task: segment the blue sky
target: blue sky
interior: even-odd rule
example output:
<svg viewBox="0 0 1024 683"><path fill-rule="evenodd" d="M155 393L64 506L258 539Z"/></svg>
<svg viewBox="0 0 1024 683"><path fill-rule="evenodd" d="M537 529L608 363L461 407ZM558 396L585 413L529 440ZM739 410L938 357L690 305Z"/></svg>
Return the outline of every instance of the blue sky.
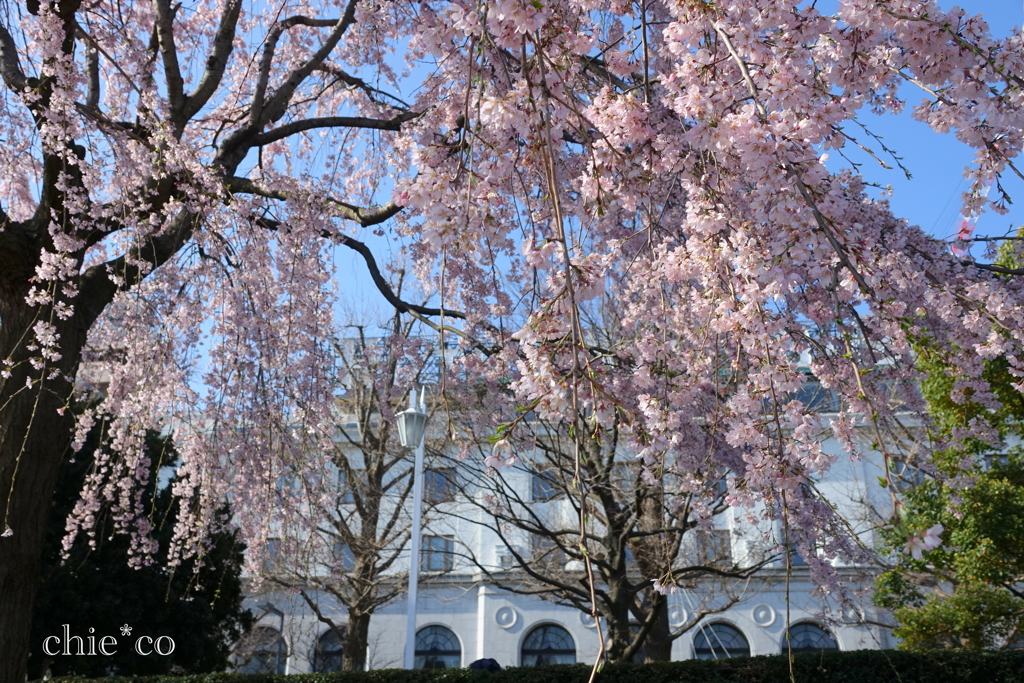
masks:
<svg viewBox="0 0 1024 683"><path fill-rule="evenodd" d="M968 185L963 176L964 169L972 163L974 151L957 141L952 134L941 135L933 132L924 124L913 120L909 112L922 98L913 85L903 91L908 105L901 115L876 116L866 112L860 117L861 122L883 138L886 145L895 149L912 175L909 181L899 169L886 170L863 155L854 158L865 163L860 170L869 180L893 187L893 194L890 200L894 213L938 237L948 238L956 233L962 195ZM940 2L947 9L957 4L969 12L984 14L995 37L1007 36L1024 25L1024 5L1021 0L967 0L959 3ZM988 212L979 217L975 231L976 236L1005 234L1012 227L1024 226L1024 182L1009 172L1003 176L1002 184L1014 202L1006 216Z"/></svg>

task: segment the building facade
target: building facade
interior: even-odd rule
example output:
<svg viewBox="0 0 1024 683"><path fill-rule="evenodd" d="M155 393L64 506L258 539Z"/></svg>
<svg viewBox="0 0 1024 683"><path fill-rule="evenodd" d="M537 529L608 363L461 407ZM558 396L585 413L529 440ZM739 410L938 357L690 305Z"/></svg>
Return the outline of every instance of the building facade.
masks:
<svg viewBox="0 0 1024 683"><path fill-rule="evenodd" d="M421 574L416 611L416 667L463 667L480 658L493 658L502 666L525 666L549 663L592 663L598 654L599 640L594 619L578 609L500 588L515 583L520 568L510 559L509 534L500 537L482 520L483 507L468 504L464 497L476 495L471 487L447 487L450 465L428 458L424 489L433 504L425 518L420 561ZM814 586L804 559L792 552L789 562L777 554L749 579L679 585L668 595L668 617L671 629L689 628L672 642L672 660L834 649L886 648L893 645L885 614L871 605L869 595L842 606ZM308 600L264 582L260 592L251 594L248 605L259 618L258 633L237 662L240 671L294 673L340 670L341 646L336 634L308 607ZM828 476L814 485L833 503L865 545L874 545L876 527L887 515L889 495L878 483L884 474L880 457L852 460L831 440L825 449L838 457ZM713 528L702 532L724 548L729 560L739 565L756 556L765 557L780 546L781 530L771 522L752 523L750 511L728 509L715 516ZM379 609L372 618L366 659L368 668L401 668L406 644L407 601L404 596ZM567 503L549 495L535 472L526 467L509 479L535 506L548 506L554 515L564 514ZM844 583L854 589L871 586L876 572L872 566L839 565ZM312 594L319 611L343 623L346 608L326 594ZM514 550L522 557L537 552L536 543L521 533ZM407 567L394 566L395 582L403 581ZM695 621L701 609L721 609ZM582 567L566 564L566 572L582 572Z"/></svg>

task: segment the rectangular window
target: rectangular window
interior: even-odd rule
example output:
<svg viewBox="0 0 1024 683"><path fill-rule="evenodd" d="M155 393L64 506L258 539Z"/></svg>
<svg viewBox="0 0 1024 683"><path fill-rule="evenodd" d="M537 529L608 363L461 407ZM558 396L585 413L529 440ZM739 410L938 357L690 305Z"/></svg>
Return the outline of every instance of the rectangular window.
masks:
<svg viewBox="0 0 1024 683"><path fill-rule="evenodd" d="M452 570L453 563L454 542L452 538L440 536L424 536L421 552L420 567L421 571L432 572L443 572Z"/></svg>
<svg viewBox="0 0 1024 683"><path fill-rule="evenodd" d="M1011 460L1009 455L1004 453L993 453L982 456L981 465L984 471L990 471L994 468L1005 467L1009 466Z"/></svg>
<svg viewBox="0 0 1024 683"><path fill-rule="evenodd" d="M510 569L516 566L517 561L512 549L504 545L499 545L495 547L495 552L498 564L503 569Z"/></svg>
<svg viewBox="0 0 1024 683"><path fill-rule="evenodd" d="M291 472L285 472L278 475L275 484L275 491L279 494L287 495L295 491L298 487L297 479Z"/></svg>
<svg viewBox="0 0 1024 683"><path fill-rule="evenodd" d="M789 567L798 567L807 566L807 561L805 557L800 554L798 544L794 542L791 542L788 547L789 561Z"/></svg>
<svg viewBox="0 0 1024 683"><path fill-rule="evenodd" d="M548 568L560 568L565 564L566 558L565 554L561 548L555 540L549 536L534 533L531 537L531 561Z"/></svg>
<svg viewBox="0 0 1024 683"><path fill-rule="evenodd" d="M820 382L815 378L808 375L809 379L791 394L791 398L802 402L805 410L818 413L829 413L838 412L841 408L841 402L838 395L822 386Z"/></svg>
<svg viewBox="0 0 1024 683"><path fill-rule="evenodd" d="M725 497L728 493L728 481L726 476L722 476L714 481L711 487L715 494L716 500L723 505L725 502Z"/></svg>
<svg viewBox="0 0 1024 683"><path fill-rule="evenodd" d="M455 468L432 468L424 471L424 500L428 503L435 504L453 500L455 496Z"/></svg>
<svg viewBox="0 0 1024 683"><path fill-rule="evenodd" d="M907 459L898 456L890 458L889 468L893 486L897 492L903 492L924 482L925 480L925 473L912 462Z"/></svg>
<svg viewBox="0 0 1024 683"><path fill-rule="evenodd" d="M640 470L638 463L628 463L621 462L613 464L610 474L610 484L625 500L631 500L638 485L638 477Z"/></svg>
<svg viewBox="0 0 1024 683"><path fill-rule="evenodd" d="M791 567L802 567L808 565L807 558L801 554L801 544L795 540L791 540L788 547L789 561ZM821 542L816 542L811 546L804 545L804 553L809 552L811 557L820 557L822 550ZM779 561L780 566L785 566L785 559L783 558Z"/></svg>
<svg viewBox="0 0 1024 683"><path fill-rule="evenodd" d="M281 540L277 538L267 539L262 565L263 573L269 575L280 573L282 569L282 551Z"/></svg>

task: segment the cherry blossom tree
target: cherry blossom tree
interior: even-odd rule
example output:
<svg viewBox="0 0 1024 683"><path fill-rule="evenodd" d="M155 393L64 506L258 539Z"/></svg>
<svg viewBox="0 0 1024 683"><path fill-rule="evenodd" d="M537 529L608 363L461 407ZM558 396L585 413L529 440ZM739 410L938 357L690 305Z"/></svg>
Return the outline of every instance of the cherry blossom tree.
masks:
<svg viewBox="0 0 1024 683"><path fill-rule="evenodd" d="M204 3L187 9L169 2L88 6L74 0L63 3L4 3L0 23L2 190L0 217L0 536L0 590L6 596L0 614L0 681L22 681L45 520L60 460L79 445L93 423L105 419L116 458L99 463L74 518L90 529L100 505L112 506L119 531L132 534L134 555L143 562L152 550L150 526L131 482L144 483L148 469L142 447L144 428L172 429L183 437L178 495L201 492L182 509L170 558L204 554L209 546L186 530L219 525L214 500L251 499L256 516L240 515L243 535L265 536L274 483L287 449L281 447L285 426L331 420L332 284L329 248L344 244L360 253L389 298L403 311L426 316L439 311L402 303L386 285L369 250L340 225L377 226L400 209L394 203L362 206L388 171L383 142L418 112L353 74L366 64L386 82L388 43L407 33L415 16L398 7L378 13L353 1L339 6L285 6L252 15L238 1ZM82 360L105 363L110 387L101 407L74 420L68 405ZM335 136L331 154L320 157L316 136ZM200 346L209 354L205 369L196 364ZM192 385L206 379L201 394Z"/></svg>
<svg viewBox="0 0 1024 683"><path fill-rule="evenodd" d="M830 554L861 552L812 484L831 464L820 443L831 433L857 458L856 428L872 430L888 459L899 446L899 419L883 398L900 389L906 406L918 407L911 340L926 336L946 351L959 379L952 392L996 404L981 376L981 359L1004 356L1014 377L1021 377L1021 281L1018 270L977 260L896 217L855 169L832 171L825 154L867 145L853 129L859 111L901 111L908 83L922 93L913 115L977 151L965 203L968 213L1004 206L1006 176L1020 176L1022 65L1021 36L993 37L982 19L923 0L839 0L835 14L822 14L814 2L555 0L379 2L270 1L251 11L236 0L199 0L196 4L5 0L0 18L0 389L0 682L21 681L39 552L59 462L96 420L109 420L111 460L99 463L68 530L88 533L99 506L110 505L141 563L154 551L136 493L148 470L141 445L146 428L173 430L183 459L176 491L185 499L170 560L203 553L205 532L225 522L215 512L226 495L247 502L236 523L253 548L265 538L281 459L328 457L284 448L286 429L317 429L332 419L331 353L337 248L361 253L383 296L400 311L463 339L472 353L462 364L480 392L507 387L525 409L570 424L575 458L586 452L589 426L616 416L644 465L694 472L707 456L677 436L695 429L731 448L728 501L779 518L798 535L822 539ZM408 304L393 294L360 230L369 228L405 239L422 287L437 294L437 307ZM603 349L588 338L580 317L587 300L614 297L630 335L621 349ZM101 407L75 419L68 408L79 365L92 359L104 363L110 388ZM843 398L843 411L828 425L795 398L806 379L793 360L807 353L817 380ZM976 425L949 437L997 439ZM826 562L811 567L832 587ZM519 424L510 419L500 429L512 439Z"/></svg>

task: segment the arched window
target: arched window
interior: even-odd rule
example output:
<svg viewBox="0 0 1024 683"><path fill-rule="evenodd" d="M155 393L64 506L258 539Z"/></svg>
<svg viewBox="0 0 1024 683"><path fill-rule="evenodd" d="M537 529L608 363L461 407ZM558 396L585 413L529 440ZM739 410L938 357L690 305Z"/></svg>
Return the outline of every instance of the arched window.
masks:
<svg viewBox="0 0 1024 683"><path fill-rule="evenodd" d="M694 657L698 659L720 659L750 655L750 649L747 638L736 628L723 622L699 626L693 641Z"/></svg>
<svg viewBox="0 0 1024 683"><path fill-rule="evenodd" d="M797 624L791 627L788 632L789 646L784 638L782 645L782 651L786 653L790 647L793 653L803 652L815 652L827 650L839 650L838 645L834 637L830 633L813 623L806 622Z"/></svg>
<svg viewBox="0 0 1024 683"><path fill-rule="evenodd" d="M318 640L314 648L312 666L314 673L330 673L342 671L343 662L343 647L338 635L334 629L328 629Z"/></svg>
<svg viewBox="0 0 1024 683"><path fill-rule="evenodd" d="M576 652L574 640L568 631L557 625L542 625L530 632L523 642L521 653L521 665L526 666L537 666L551 664L576 664Z"/></svg>
<svg viewBox="0 0 1024 683"><path fill-rule="evenodd" d="M414 668L425 669L461 668L461 646L455 634L448 628L441 626L429 626L418 631L416 635Z"/></svg>
<svg viewBox="0 0 1024 683"><path fill-rule="evenodd" d="M264 626L257 626L236 645L234 656L236 672L248 674L285 674L287 658L287 649L285 641L280 632L273 628Z"/></svg>

